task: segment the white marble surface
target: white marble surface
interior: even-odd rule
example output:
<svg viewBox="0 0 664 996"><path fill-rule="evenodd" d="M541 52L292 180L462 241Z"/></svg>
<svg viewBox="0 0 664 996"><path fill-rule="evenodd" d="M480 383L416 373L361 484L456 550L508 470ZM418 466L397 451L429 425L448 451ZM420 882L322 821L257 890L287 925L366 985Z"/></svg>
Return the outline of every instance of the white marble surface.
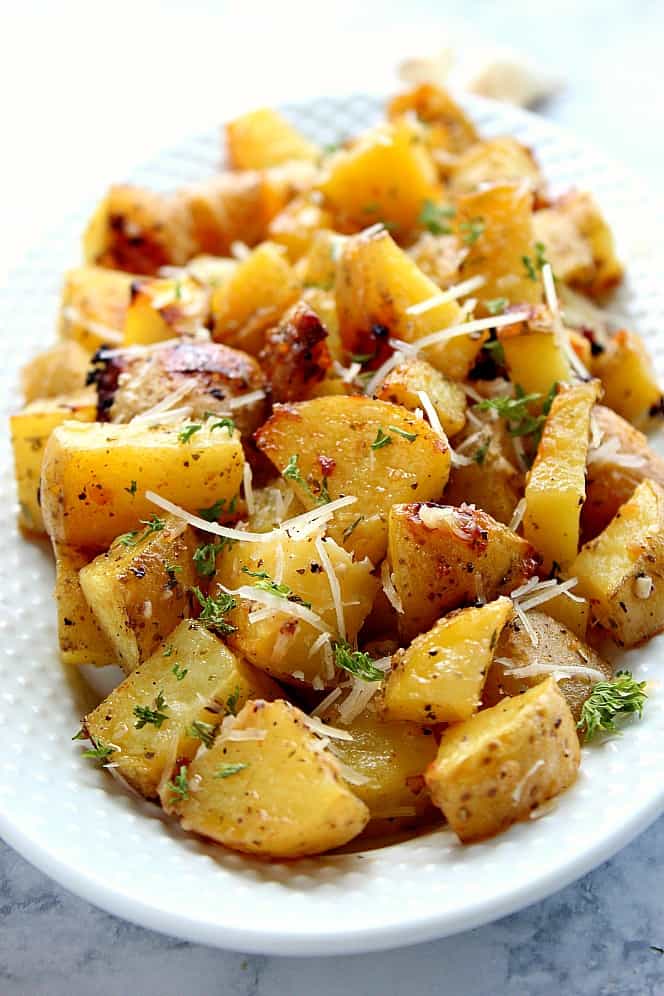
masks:
<svg viewBox="0 0 664 996"><path fill-rule="evenodd" d="M442 46L457 5L421 1L406 5L368 0L360 6L339 0L320 33L327 6L301 0L277 6L249 1L242 5L190 0L185 9L173 0L116 1L112 7L79 0L28 0L3 13L0 87L11 98L3 109L0 271L8 267L84 191L87 196L188 131L197 131L246 104L304 97L313 93L386 88L397 57ZM440 942L380 955L308 960L246 957L204 948L160 936L114 919L65 892L0 843L0 996L54 996L199 993L250 996L413 994L417 996L662 996L664 990L664 902L664 818L612 861L551 899L493 925ZM466 0L464 28L527 51L569 84L543 111L635 169L660 195L664 142L661 131L663 3L653 0L636 5L626 0L563 0L536 7L525 0L501 3Z"/></svg>

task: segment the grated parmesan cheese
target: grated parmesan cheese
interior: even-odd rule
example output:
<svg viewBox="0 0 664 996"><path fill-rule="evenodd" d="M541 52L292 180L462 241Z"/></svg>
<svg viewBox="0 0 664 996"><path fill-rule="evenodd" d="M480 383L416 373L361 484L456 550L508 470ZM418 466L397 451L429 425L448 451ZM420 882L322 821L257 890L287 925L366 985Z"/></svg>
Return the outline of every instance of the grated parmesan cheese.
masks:
<svg viewBox="0 0 664 996"><path fill-rule="evenodd" d="M648 599L652 593L653 589L653 579L648 575L640 575L636 577L634 584L635 593L638 598L644 600Z"/></svg>
<svg viewBox="0 0 664 996"><path fill-rule="evenodd" d="M252 471L251 466L247 460L245 460L243 468L243 483L245 499L248 513L251 515L255 512L255 504L252 483Z"/></svg>
<svg viewBox="0 0 664 996"><path fill-rule="evenodd" d="M310 730L320 736L324 736L349 742L354 740L353 736L348 731L339 729L324 723L316 716L312 715L304 717L304 723Z"/></svg>
<svg viewBox="0 0 664 996"><path fill-rule="evenodd" d="M526 499L522 498L517 504L515 508L508 528L515 532L517 531L521 524L526 510Z"/></svg>
<svg viewBox="0 0 664 996"><path fill-rule="evenodd" d="M315 541L315 546L327 578L334 606L338 632L341 639L345 641L346 635L346 629L340 585L329 557L324 545L325 541L320 535Z"/></svg>
<svg viewBox="0 0 664 996"><path fill-rule="evenodd" d="M477 275L450 287L446 290L414 305L409 306L406 310L406 314L411 315L419 315L440 305L457 299L468 294L484 285L485 281L485 277L481 275Z"/></svg>
<svg viewBox="0 0 664 996"><path fill-rule="evenodd" d="M386 559L382 561L381 570L381 579L383 591L388 601L398 614L403 614L404 611L401 599L394 585L393 575L390 569L389 561Z"/></svg>

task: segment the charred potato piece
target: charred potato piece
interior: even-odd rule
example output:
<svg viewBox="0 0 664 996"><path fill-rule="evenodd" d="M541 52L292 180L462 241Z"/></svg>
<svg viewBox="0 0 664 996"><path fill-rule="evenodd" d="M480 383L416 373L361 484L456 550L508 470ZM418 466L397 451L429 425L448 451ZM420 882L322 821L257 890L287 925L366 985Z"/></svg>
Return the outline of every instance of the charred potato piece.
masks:
<svg viewBox="0 0 664 996"><path fill-rule="evenodd" d="M434 801L441 809L450 825L464 843L498 834L517 821L524 820L543 803L561 793L575 781L580 763L580 748L573 717L564 697L552 679L548 679L515 698L509 698L461 723L454 725L443 733L436 760L427 771L426 780Z"/></svg>
<svg viewBox="0 0 664 996"><path fill-rule="evenodd" d="M503 629L496 645L484 688L482 699L485 706L493 706L506 697L518 696L548 678L552 673L573 714L575 721L579 720L583 703L590 694L595 681L613 677L613 667L567 627L547 614L550 603L545 603L542 611L532 610L528 612L528 620L539 643L535 646L518 617L513 618Z"/></svg>
<svg viewBox="0 0 664 996"><path fill-rule="evenodd" d="M287 406L278 406L271 417L256 435L258 447L289 480L298 497L308 510L314 508L327 498L334 500L343 496L356 496L356 503L338 511L328 527L329 535L360 559L367 555L375 565L383 558L387 544L387 523L389 511L394 503L412 497L426 499L440 496L449 475L450 457L448 444L426 424L404 408L368 398L338 396L322 398Z"/></svg>
<svg viewBox="0 0 664 996"><path fill-rule="evenodd" d="M664 406L662 391L658 381L652 360L642 339L634 333L622 329L614 335L605 348L595 359L592 366L593 373L603 382L605 404L627 420L645 429L653 418L661 416Z"/></svg>
<svg viewBox="0 0 664 996"><path fill-rule="evenodd" d="M465 151L451 166L449 172L450 189L453 195L468 193L480 188L483 184L505 182L521 182L535 194L543 187L543 179L536 161L531 150L509 135L496 138L480 141Z"/></svg>
<svg viewBox="0 0 664 996"><path fill-rule="evenodd" d="M148 345L183 335L192 335L208 323L210 310L210 295L208 289L185 275L177 278L138 278L132 282L130 302L125 319L123 345Z"/></svg>
<svg viewBox="0 0 664 996"><path fill-rule="evenodd" d="M80 582L83 593L99 624L113 646L120 666L128 673L153 654L169 633L183 620L193 614L191 589L196 583L193 556L197 544L192 528L180 519L170 517L154 521L139 534L121 536L109 550L81 569Z"/></svg>
<svg viewBox="0 0 664 996"><path fill-rule="evenodd" d="M92 554L85 549L57 544L53 544L56 568L55 594L57 611L60 658L64 665L92 665L101 667L117 663L117 652L101 628L84 595L80 584L79 571L90 562Z"/></svg>
<svg viewBox="0 0 664 996"><path fill-rule="evenodd" d="M503 597L481 606L462 609L437 621L431 629L415 638L408 648L397 653L385 689L385 714L388 718L428 723L455 723L468 719L480 708L482 691L498 639L504 626L512 614L512 603L508 598Z"/></svg>
<svg viewBox="0 0 664 996"><path fill-rule="evenodd" d="M424 360L415 359L403 363L393 369L388 375L379 388L376 395L379 399L400 405L412 411L423 407L419 392L424 391L428 396L438 416L445 433L449 436L454 435L462 430L465 424L466 398L464 390L457 384L447 379L438 371Z"/></svg>
<svg viewBox="0 0 664 996"><path fill-rule="evenodd" d="M446 90L433 84L426 82L393 98L388 106L388 115L391 120L397 120L411 112L415 113L418 120L427 125L427 140L432 150L458 155L479 140L479 136L472 122Z"/></svg>
<svg viewBox="0 0 664 996"><path fill-rule="evenodd" d="M292 160L304 160L314 163L320 159L321 151L312 143L306 139L277 111L267 108L261 108L245 114L228 122L225 127L226 144L230 168L239 170L258 169L277 165Z"/></svg>
<svg viewBox="0 0 664 996"><path fill-rule="evenodd" d="M531 545L481 510L466 506L458 508L427 503L393 504L389 518L389 558L393 581L403 608L400 624L402 634L407 640L428 629L446 612L483 599L491 601L501 594L508 594L536 572L540 561Z"/></svg>
<svg viewBox="0 0 664 996"><path fill-rule="evenodd" d="M271 703L260 701L249 702L238 715L233 731L256 731L257 739L237 741L219 736L210 749L199 753L186 771L188 791L182 799L166 786L161 790L162 803L179 817L184 829L194 831L235 850L278 858L292 858L319 853L344 844L362 831L370 818L368 809L343 781L334 757L307 727L307 716L283 699Z"/></svg>
<svg viewBox="0 0 664 996"><path fill-rule="evenodd" d="M630 647L640 644L664 629L664 490L653 481L647 480L639 484L628 501L622 505L605 530L583 547L570 568L570 573L578 578L578 593L589 599L594 618L620 646Z"/></svg>
<svg viewBox="0 0 664 996"><path fill-rule="evenodd" d="M166 642L146 661L134 670L84 721L84 729L98 748L113 747L107 759L136 791L148 798L157 798L161 783L169 780L175 762L186 763L194 757L203 743L212 741L223 718L238 711L250 697L275 698L280 690L270 679L238 658L214 635L195 620L184 620L168 637Z"/></svg>
<svg viewBox="0 0 664 996"><path fill-rule="evenodd" d="M303 303L299 303L285 316L281 323L266 332L264 345L259 356L259 361L269 380L272 400L279 403L303 400L311 396L312 391L325 377L332 364L332 360L327 345L327 332L318 315Z"/></svg>

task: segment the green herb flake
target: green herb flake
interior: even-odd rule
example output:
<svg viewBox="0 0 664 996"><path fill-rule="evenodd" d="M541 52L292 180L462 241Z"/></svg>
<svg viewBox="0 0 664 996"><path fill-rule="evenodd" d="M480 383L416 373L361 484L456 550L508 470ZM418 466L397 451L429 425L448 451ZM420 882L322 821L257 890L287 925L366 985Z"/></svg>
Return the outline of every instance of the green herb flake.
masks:
<svg viewBox="0 0 664 996"><path fill-rule="evenodd" d="M189 736L199 739L208 749L212 747L216 735L218 731L218 727L202 721L194 721L188 729L187 732Z"/></svg>
<svg viewBox="0 0 664 996"><path fill-rule="evenodd" d="M174 651L174 645L172 644L168 644L164 649L162 656L167 657L173 656L172 655Z"/></svg>
<svg viewBox="0 0 664 996"><path fill-rule="evenodd" d="M182 429L178 435L178 440L182 443L187 443L195 433L202 429L202 424L189 424Z"/></svg>
<svg viewBox="0 0 664 996"><path fill-rule="evenodd" d="M454 217L456 213L454 207L449 206L439 205L432 201L427 199L424 203L418 218L418 223L434 235L445 235L452 234L452 230L448 223L450 219Z"/></svg>
<svg viewBox="0 0 664 996"><path fill-rule="evenodd" d="M166 787L171 793L171 801L183 801L189 799L188 770L186 765L182 765L178 774L173 780L168 782Z"/></svg>
<svg viewBox="0 0 664 996"><path fill-rule="evenodd" d="M199 587L195 586L192 590L202 609L198 619L205 624L207 628L219 635L227 635L236 631L236 627L226 621L224 617L228 612L236 608L237 603L233 596L222 592L216 597L203 595Z"/></svg>
<svg viewBox="0 0 664 996"><path fill-rule="evenodd" d="M486 307L491 315L500 315L504 313L509 304L508 298L500 297L498 298L492 299L486 302Z"/></svg>
<svg viewBox="0 0 664 996"><path fill-rule="evenodd" d="M557 390L557 383L554 383L545 397L539 393L525 394L519 384L515 386L515 397L503 396L484 400L473 407L479 411L488 411L492 410L507 421L509 434L513 436L532 436L537 445L541 437L542 430ZM528 407L531 403L542 402L540 415L532 415Z"/></svg>
<svg viewBox="0 0 664 996"><path fill-rule="evenodd" d="M527 277L533 281L537 280L538 271L541 271L543 267L547 262L545 254L545 248L544 244L540 242L535 242L535 250L534 259L527 255L522 257L522 262L526 272Z"/></svg>
<svg viewBox="0 0 664 996"><path fill-rule="evenodd" d="M154 702L154 708L147 706L134 706L133 713L138 721L134 724L136 729L140 729L149 724L161 728L162 724L169 718L166 714L168 708L163 695L163 691L160 691Z"/></svg>
<svg viewBox="0 0 664 996"><path fill-rule="evenodd" d="M490 445L490 439L487 439L484 443L480 445L474 453L472 457L475 463L479 465L483 465L485 459Z"/></svg>
<svg viewBox="0 0 664 996"><path fill-rule="evenodd" d="M640 719L647 696L645 681L637 682L629 671L620 670L612 680L600 681L595 684L590 695L583 704L579 721L577 726L582 732L585 743L591 740L599 733L619 733L616 721L621 720L631 714L637 714Z"/></svg>
<svg viewBox="0 0 664 996"><path fill-rule="evenodd" d="M90 739L88 734L85 728L82 726L72 738L72 741L86 740Z"/></svg>
<svg viewBox="0 0 664 996"><path fill-rule="evenodd" d="M319 491L316 493L302 475L298 465L298 454L294 454L289 457L287 465L282 469L281 473L284 479L293 481L303 487L314 501L318 504L326 504L330 502L330 497L327 488L327 478L323 478L322 482L316 482Z"/></svg>
<svg viewBox="0 0 664 996"><path fill-rule="evenodd" d="M141 524L146 527L142 536L141 535L141 540L147 539L152 534L162 531L166 525L166 521L154 515L148 520L140 520Z"/></svg>
<svg viewBox="0 0 664 996"><path fill-rule="evenodd" d="M227 417L225 417L218 420L209 427L211 432L217 429L226 429L230 438L232 437L236 430L236 425L234 419Z"/></svg>
<svg viewBox="0 0 664 996"><path fill-rule="evenodd" d="M468 246L474 245L484 232L486 227L485 220L481 217L477 217L462 221L459 227L462 239Z"/></svg>
<svg viewBox="0 0 664 996"><path fill-rule="evenodd" d="M230 777L249 767L249 765L245 763L237 763L233 764L229 763L221 766L214 775L214 778L223 779Z"/></svg>
<svg viewBox="0 0 664 996"><path fill-rule="evenodd" d="M374 359L376 354L374 352L370 353L350 353L350 359L352 363L356 363L363 364L368 362Z"/></svg>
<svg viewBox="0 0 664 996"><path fill-rule="evenodd" d="M346 671L367 682L379 681L383 680L385 676L384 672L375 667L369 654L355 649L346 641L337 641L333 643L333 648L336 667Z"/></svg>
<svg viewBox="0 0 664 996"><path fill-rule="evenodd" d="M93 759L102 764L107 761L111 754L119 751L119 748L100 739L90 738L93 745L94 746L82 752L82 757Z"/></svg>
<svg viewBox="0 0 664 996"><path fill-rule="evenodd" d="M484 344L484 348L489 354L495 363L500 366L505 364L505 355L503 346L497 339L493 339Z"/></svg>
<svg viewBox="0 0 664 996"><path fill-rule="evenodd" d="M388 431L396 434L406 439L412 443L418 438L418 434L409 432L399 427L392 425L388 425Z"/></svg>
<svg viewBox="0 0 664 996"><path fill-rule="evenodd" d="M222 498L213 503L209 508L198 508L198 515L207 521L212 522L217 521L224 510L226 503L226 499Z"/></svg>
<svg viewBox="0 0 664 996"><path fill-rule="evenodd" d="M182 668L177 661L172 668L172 672L178 681L182 681L186 676L188 672L188 668Z"/></svg>
<svg viewBox="0 0 664 996"><path fill-rule="evenodd" d="M233 541L220 540L200 545L196 549L193 555L193 561L198 575L202 577L211 577L215 572L217 554L227 545Z"/></svg>
<svg viewBox="0 0 664 996"><path fill-rule="evenodd" d="M119 544L127 548L130 548L136 545L139 533L138 529L133 531L128 532L117 537L115 543Z"/></svg>
<svg viewBox="0 0 664 996"><path fill-rule="evenodd" d="M380 426L377 431L376 437L373 443L371 443L371 449L375 451L380 449L388 445L392 444L392 440L390 436L384 432Z"/></svg>
<svg viewBox="0 0 664 996"><path fill-rule="evenodd" d="M127 493L131 495L135 495L137 491L137 482L134 480L132 480L130 486L130 487L124 489Z"/></svg>
<svg viewBox="0 0 664 996"><path fill-rule="evenodd" d="M226 701L225 706L227 714L235 716L237 713L240 695L240 687L236 685L233 691Z"/></svg>
<svg viewBox="0 0 664 996"><path fill-rule="evenodd" d="M274 581L266 571L252 571L244 564L241 569L243 573L258 579L253 583L253 587L268 592L292 602L300 604L311 609L311 603L304 601L301 597L294 593L288 585Z"/></svg>

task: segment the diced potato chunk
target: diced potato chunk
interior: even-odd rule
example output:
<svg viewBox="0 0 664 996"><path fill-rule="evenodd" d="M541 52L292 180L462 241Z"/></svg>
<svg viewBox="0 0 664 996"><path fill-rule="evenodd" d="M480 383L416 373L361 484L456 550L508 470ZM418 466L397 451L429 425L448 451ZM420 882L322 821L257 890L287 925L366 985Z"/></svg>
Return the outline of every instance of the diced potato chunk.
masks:
<svg viewBox="0 0 664 996"><path fill-rule="evenodd" d="M604 352L597 356L593 364L593 373L601 379L604 389L604 403L624 418L640 427L646 427L651 418L662 413L662 390L658 382L652 360L641 337L634 333L622 329L610 340Z"/></svg>
<svg viewBox="0 0 664 996"><path fill-rule="evenodd" d="M295 262L308 252L318 231L332 228L333 219L330 212L306 195L291 201L268 225L268 238L273 242L283 245L287 249L290 260Z"/></svg>
<svg viewBox="0 0 664 996"><path fill-rule="evenodd" d="M249 529L253 532L267 532L275 528L287 518L294 517L303 512L304 508L287 481L282 478L278 478L261 488L254 488L254 510L249 519Z"/></svg>
<svg viewBox="0 0 664 996"><path fill-rule="evenodd" d="M565 570L578 552L580 515L585 496L585 473L589 442L590 413L601 392L597 381L577 384L561 391L554 399L545 423L535 459L527 480L525 495L526 504L523 522L523 534L542 556L546 567L550 568L555 562Z"/></svg>
<svg viewBox="0 0 664 996"><path fill-rule="evenodd" d="M590 600L593 616L617 643L624 647L637 645L664 629L664 490L653 481L647 480L641 483L602 533L583 547L570 568L570 573L579 578L578 591Z"/></svg>
<svg viewBox="0 0 664 996"><path fill-rule="evenodd" d="M523 182L528 189L535 192L542 186L542 176L531 151L511 136L503 136L497 138L481 141L471 147L453 163L450 169L450 186L454 194L466 193L478 189L482 184L504 182Z"/></svg>
<svg viewBox="0 0 664 996"><path fill-rule="evenodd" d="M228 503L238 494L242 479L244 458L238 434L230 438L226 431L213 431L205 427L190 436L186 442L180 439L181 426L151 425L143 428L136 424L115 425L96 423L85 425L67 421L53 432L46 449L42 468L41 501L46 529L53 539L74 545L107 548L119 534L136 529L141 519L149 519L156 508L144 495L149 489L194 512L224 499Z"/></svg>
<svg viewBox="0 0 664 996"><path fill-rule="evenodd" d="M646 436L609 408L597 404L593 410L592 416L602 435L600 446L604 448L605 455L600 458L589 460L587 468L587 495L582 514L582 532L584 540L593 538L607 526L618 510L631 496L637 485L646 479L651 479L664 488L664 460L649 446ZM612 452L604 446L613 439L617 440L617 449Z"/></svg>
<svg viewBox="0 0 664 996"><path fill-rule="evenodd" d="M326 490L331 501L343 496L356 496L356 503L337 511L328 528L329 535L360 559L366 555L376 564L383 558L387 544L387 519L392 504L412 498L425 500L440 496L447 480L450 463L449 446L427 424L402 408L385 402L356 397L327 397L278 408L256 435L258 447L282 473L290 464L289 479L301 502L309 509L320 505Z"/></svg>
<svg viewBox="0 0 664 996"><path fill-rule="evenodd" d="M573 379L572 370L559 336L554 328L551 315L545 307L541 306L533 310L530 319L517 325L508 326L498 330L498 340L503 348L507 367L512 383L520 385L526 393L539 393L546 395L554 383L568 382Z"/></svg>
<svg viewBox="0 0 664 996"><path fill-rule="evenodd" d="M524 185L503 183L490 186L458 197L455 225L460 238L470 249L463 266L464 279L481 274L485 279L483 286L473 293L481 302L504 297L512 304L538 304L542 297L542 285L535 268L534 237L532 222L532 194ZM525 265L524 256L530 261L530 268Z"/></svg>
<svg viewBox="0 0 664 996"><path fill-rule="evenodd" d="M583 703L591 692L594 683L601 678L610 679L613 674L612 666L569 629L548 614L551 602L542 605L542 611L528 610L528 620L538 640L536 647L517 616L505 626L494 650L494 657L487 676L482 698L485 706L493 706L506 697L518 696L548 678L552 673L571 710L575 720L579 720ZM581 669L589 669L586 674Z"/></svg>
<svg viewBox="0 0 664 996"><path fill-rule="evenodd" d="M123 341L125 345L150 345L159 341L171 339L179 335L192 334L206 325L209 317L209 290L190 277L184 276L177 278L137 278L132 284L130 301L125 320Z"/></svg>
<svg viewBox="0 0 664 996"><path fill-rule="evenodd" d="M533 219L533 225L536 238L544 247L544 253L558 280L568 282L577 286L582 286L592 281L595 270L593 256L589 242L584 237L571 216L555 206L535 212Z"/></svg>
<svg viewBox="0 0 664 996"><path fill-rule="evenodd" d="M449 823L463 842L486 838L501 832L515 822L525 819L543 803L561 793L575 781L580 761L580 749L574 721L568 705L553 679L548 679L516 698L510 698L445 731L442 737L437 758L427 772L426 779L434 801L440 807Z"/></svg>
<svg viewBox="0 0 664 996"><path fill-rule="evenodd" d="M501 594L508 594L536 572L540 561L531 545L481 510L465 506L459 508L422 503L392 505L389 520L389 557L394 585L401 600L403 612L399 619L401 633L408 640L427 630L446 612L483 599L491 601Z"/></svg>
<svg viewBox="0 0 664 996"><path fill-rule="evenodd" d="M212 300L212 313L214 321L214 339L256 355L263 345L266 329L277 322L288 306L293 303L298 294L298 284L283 247L270 243L263 243L241 262L228 280L215 290Z"/></svg>
<svg viewBox="0 0 664 996"><path fill-rule="evenodd" d="M458 155L479 139L475 126L447 91L429 82L425 82L410 90L398 95L392 99L388 106L388 114L391 120L397 120L403 116L414 112L419 120L427 125L427 141L431 148Z"/></svg>
<svg viewBox="0 0 664 996"><path fill-rule="evenodd" d="M428 150L419 132L406 121L398 121L364 133L349 149L341 150L328 160L318 186L335 218L335 228L343 232L355 232L380 221L392 226L397 237L403 237L415 227L424 201L428 199L436 200L437 189L436 171Z"/></svg>
<svg viewBox="0 0 664 996"><path fill-rule="evenodd" d="M369 818L369 810L350 790L341 778L333 755L320 748L320 742L307 727L305 715L285 700L270 703L258 701L248 703L238 716L234 731L255 731L262 739L240 741L218 738L211 749L199 753L187 770L188 798L179 800L162 789L162 801L179 816L184 829L194 831L235 850L281 858L292 858L319 853L344 844L362 831Z"/></svg>
<svg viewBox="0 0 664 996"><path fill-rule="evenodd" d="M480 707L482 690L502 628L512 615L512 604L509 598L501 597L482 606L466 608L441 619L429 631L418 636L404 652L398 653L385 687L385 711L388 718L433 723L454 723L468 719Z"/></svg>
<svg viewBox="0 0 664 996"><path fill-rule="evenodd" d="M285 535L270 542L243 542L224 549L218 558L214 579L233 591L242 588L246 593L225 619L236 628L227 641L250 662L278 678L293 683L312 683L318 675L319 682L328 684L334 676L330 644L320 647L320 632L328 632L333 639L340 638L338 611L342 609L346 638L352 643L371 608L379 583L372 573L372 565L366 560L353 562L353 556L328 537L323 543L313 536L301 539ZM289 602L289 596L278 599L268 618L254 620L251 613L264 607L263 603L250 601L251 592L255 590L258 597L277 578L298 602ZM288 611L291 604L309 606L322 622L322 629ZM322 559L321 549L328 559L339 586L340 606L336 606L328 574ZM319 647L312 653L316 640ZM284 612L278 609L283 602Z"/></svg>
<svg viewBox="0 0 664 996"><path fill-rule="evenodd" d="M382 716L375 697L357 718L347 723L341 723L335 706L323 717L325 722L347 731L352 737L352 741L334 740L334 751L339 760L359 777L352 783L352 791L369 809L372 818L365 833L374 836L416 826L436 815L424 782L424 771L436 756L437 742L430 728L414 723L389 720Z"/></svg>
<svg viewBox="0 0 664 996"><path fill-rule="evenodd" d="M438 371L424 360L415 359L401 364L390 372L379 388L376 396L380 399L400 405L412 411L423 407L419 392L424 391L428 396L447 435L454 435L464 428L467 403L465 392L459 385L448 380Z"/></svg>
<svg viewBox="0 0 664 996"><path fill-rule="evenodd" d="M108 552L99 556L80 571L80 582L84 595L102 629L115 648L117 660L127 673L153 654L169 633L184 619L192 615L191 590L197 579L192 558L197 545L193 529L181 520L171 517L157 519L136 535L127 534L114 543Z"/></svg>
<svg viewBox="0 0 664 996"><path fill-rule="evenodd" d="M229 164L232 168L240 170L253 169L275 166L293 159L302 159L315 162L320 158L321 152L315 145L306 139L277 111L267 108L261 108L245 114L228 122L225 129Z"/></svg>
<svg viewBox="0 0 664 996"><path fill-rule="evenodd" d="M302 400L313 395L333 364L327 344L328 334L317 313L301 301L285 315L280 323L266 332L264 345L259 355L261 365L269 380L272 401L279 403Z"/></svg>
<svg viewBox="0 0 664 996"><path fill-rule="evenodd" d="M149 798L157 797L160 782L169 778L174 764L191 760L201 745L201 739L192 729L212 737L223 716L238 711L250 697L273 698L279 693L278 687L266 676L239 659L215 636L195 620L185 620L169 636L167 642L125 679L84 721L85 728L96 744L116 747L108 760L117 765L119 773L140 793Z"/></svg>
<svg viewBox="0 0 664 996"><path fill-rule="evenodd" d="M386 344L389 337L414 342L429 334L443 330L461 321L461 310L456 301L452 300L434 306L418 314L412 314L408 309L441 294L439 287L422 272L411 258L398 247L387 232L380 231L349 238L343 249L336 289L336 299L342 343L350 354L376 355L376 362L386 358ZM426 347L423 353L431 364L451 379L464 379L473 365L488 333L475 336L463 335Z"/></svg>
<svg viewBox="0 0 664 996"><path fill-rule="evenodd" d="M90 265L76 268L67 272L63 285L59 321L59 334L61 338L78 342L90 355L103 345L115 345L121 341L127 307L129 303L131 283L134 278L132 274Z"/></svg>
<svg viewBox="0 0 664 996"><path fill-rule="evenodd" d="M88 423L96 418L97 408L94 390L86 389L76 394L33 402L18 413L10 417L10 427L14 459L15 474L19 501L19 525L27 531L38 534L45 532L41 508L40 487L41 470L45 448L53 430L64 422L72 419Z"/></svg>
<svg viewBox="0 0 664 996"><path fill-rule="evenodd" d="M66 665L92 665L101 667L117 663L117 653L98 623L81 589L79 572L90 560L90 553L82 549L55 543L54 548L56 567L55 594L58 619L58 634L61 662Z"/></svg>
<svg viewBox="0 0 664 996"><path fill-rule="evenodd" d="M86 350L74 340L65 340L38 354L21 369L21 385L27 405L36 400L71 394L84 390L89 364L89 356Z"/></svg>
<svg viewBox="0 0 664 996"><path fill-rule="evenodd" d="M409 246L407 252L424 274L437 284L442 290L447 289L461 281L461 268L464 260L468 254L468 248L453 234L445 234L435 235L428 231L424 231L413 244Z"/></svg>

